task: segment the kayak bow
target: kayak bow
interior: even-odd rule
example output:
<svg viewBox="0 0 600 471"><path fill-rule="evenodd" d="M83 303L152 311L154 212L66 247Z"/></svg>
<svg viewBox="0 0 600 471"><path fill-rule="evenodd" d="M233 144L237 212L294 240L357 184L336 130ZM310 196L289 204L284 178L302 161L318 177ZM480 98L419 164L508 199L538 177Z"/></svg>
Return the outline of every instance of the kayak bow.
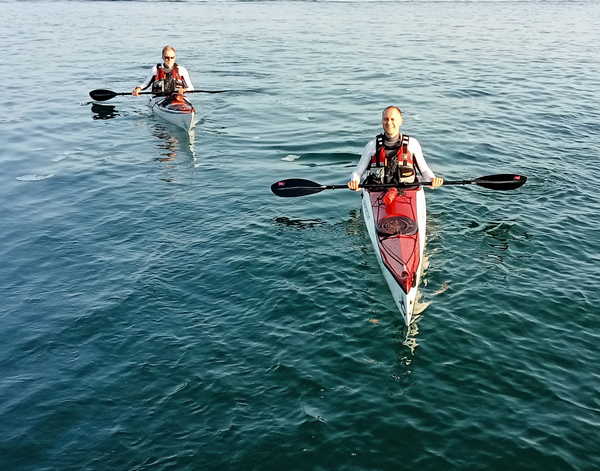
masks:
<svg viewBox="0 0 600 471"><path fill-rule="evenodd" d="M164 120L181 128L188 132L195 126L195 115L196 111L191 102L186 99L183 95L176 95L173 97L166 97L162 96L150 98L149 103L153 113Z"/></svg>

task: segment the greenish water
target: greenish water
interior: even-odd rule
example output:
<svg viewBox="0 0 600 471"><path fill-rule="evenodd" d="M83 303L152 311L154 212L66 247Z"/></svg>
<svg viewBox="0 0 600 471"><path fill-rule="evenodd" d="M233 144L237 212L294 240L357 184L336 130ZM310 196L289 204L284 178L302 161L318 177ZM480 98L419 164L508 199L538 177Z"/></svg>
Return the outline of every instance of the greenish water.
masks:
<svg viewBox="0 0 600 471"><path fill-rule="evenodd" d="M5 78L5 112L0 120L2 179L0 292L0 467L4 470L94 469L161 470L339 470L456 469L591 470L600 468L598 240L597 236L600 68L597 46L598 2L6 2L0 34L9 55L0 67ZM393 102L406 110L405 131L417 137L434 172L454 180L498 173L520 173L530 178L520 190L504 193L473 187L448 187L428 192L428 268L422 284L422 303L431 303L407 333L381 274L362 221L359 195L345 190L283 200L270 194L270 184L282 178L306 178L325 183L345 183L364 144L378 132L380 109ZM106 103L115 107L92 107L86 94L97 87L127 92L143 78L165 43L173 43L198 88L235 90L220 95L192 95L200 118L193 140L150 115L143 98L121 97Z"/></svg>

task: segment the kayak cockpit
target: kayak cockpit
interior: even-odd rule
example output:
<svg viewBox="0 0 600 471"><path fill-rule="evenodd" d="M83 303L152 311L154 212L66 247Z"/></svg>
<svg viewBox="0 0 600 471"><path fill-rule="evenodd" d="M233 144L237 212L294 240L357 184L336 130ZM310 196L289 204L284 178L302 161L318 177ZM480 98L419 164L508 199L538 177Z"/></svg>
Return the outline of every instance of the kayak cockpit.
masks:
<svg viewBox="0 0 600 471"><path fill-rule="evenodd" d="M194 106L182 95L175 95L166 98L157 105L162 109L166 111L170 111L180 113L191 113L195 112Z"/></svg>

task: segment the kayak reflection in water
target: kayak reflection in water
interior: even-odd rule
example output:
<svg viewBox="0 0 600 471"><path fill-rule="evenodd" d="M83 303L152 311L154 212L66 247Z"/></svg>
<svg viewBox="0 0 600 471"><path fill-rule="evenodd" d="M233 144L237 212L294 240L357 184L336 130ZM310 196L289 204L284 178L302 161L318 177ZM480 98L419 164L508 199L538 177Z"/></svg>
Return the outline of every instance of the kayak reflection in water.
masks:
<svg viewBox="0 0 600 471"><path fill-rule="evenodd" d="M164 130L158 128L153 131L153 135L160 139L157 142L157 146L161 151L162 157L155 158L158 162L167 162L175 160L177 155L177 152L180 148L180 143L178 138L174 135L169 133Z"/></svg>
<svg viewBox="0 0 600 471"><path fill-rule="evenodd" d="M162 50L162 56L163 64L159 63L154 66L143 84L135 87L132 92L132 95L139 96L141 91L151 87L152 93L158 96L166 96L174 94L181 94L187 91L194 90L189 73L185 67L179 65L175 62L176 56L175 48L169 45L165 45Z"/></svg>
<svg viewBox="0 0 600 471"><path fill-rule="evenodd" d="M100 119L102 120L107 119L111 119L116 117L120 114L116 111L116 107L113 105L107 105L96 103L92 103L91 110L93 114L93 119Z"/></svg>
<svg viewBox="0 0 600 471"><path fill-rule="evenodd" d="M383 110L382 119L383 134L379 134L376 138L368 142L364 148L359 162L347 184L350 189L358 191L360 183L410 184L418 181L431 182L432 189L443 185L443 178L435 176L425 161L420 144L415 138L401 133L400 128L403 122L403 116L401 110L395 106L388 106ZM399 191L395 188L391 188L386 195L384 201L389 204L396 196ZM364 175L368 171L368 175Z"/></svg>

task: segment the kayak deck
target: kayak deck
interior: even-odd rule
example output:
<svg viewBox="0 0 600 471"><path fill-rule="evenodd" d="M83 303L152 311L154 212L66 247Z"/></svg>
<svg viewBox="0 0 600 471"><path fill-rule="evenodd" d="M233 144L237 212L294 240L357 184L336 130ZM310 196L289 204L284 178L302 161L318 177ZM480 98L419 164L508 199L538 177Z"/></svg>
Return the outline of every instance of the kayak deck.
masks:
<svg viewBox="0 0 600 471"><path fill-rule="evenodd" d="M406 325L410 324L415 306L418 286L420 279L425 241L425 202L424 193L421 188L401 190L394 200L388 204L383 201L386 191L363 191L363 213L370 237L384 276L396 303L405 320Z"/></svg>
<svg viewBox="0 0 600 471"><path fill-rule="evenodd" d="M195 126L195 115L196 111L192 103L182 95L175 95L166 97L159 96L151 98L149 104L153 112L168 122L184 129L189 132Z"/></svg>

